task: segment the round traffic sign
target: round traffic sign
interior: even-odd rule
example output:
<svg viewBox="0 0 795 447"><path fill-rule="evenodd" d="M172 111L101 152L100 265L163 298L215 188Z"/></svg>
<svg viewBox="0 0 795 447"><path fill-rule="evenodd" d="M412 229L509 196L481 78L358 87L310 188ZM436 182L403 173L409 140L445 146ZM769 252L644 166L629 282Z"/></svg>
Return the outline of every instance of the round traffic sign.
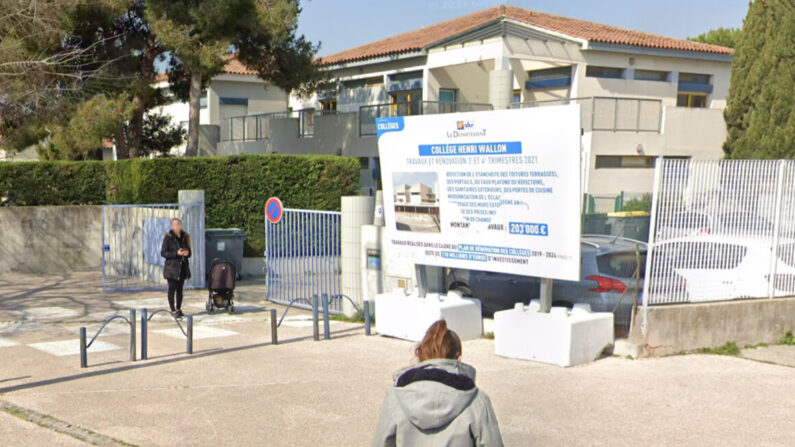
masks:
<svg viewBox="0 0 795 447"><path fill-rule="evenodd" d="M281 219L283 215L283 207L282 202L277 197L272 197L267 200L265 207L266 217L270 223L278 223Z"/></svg>

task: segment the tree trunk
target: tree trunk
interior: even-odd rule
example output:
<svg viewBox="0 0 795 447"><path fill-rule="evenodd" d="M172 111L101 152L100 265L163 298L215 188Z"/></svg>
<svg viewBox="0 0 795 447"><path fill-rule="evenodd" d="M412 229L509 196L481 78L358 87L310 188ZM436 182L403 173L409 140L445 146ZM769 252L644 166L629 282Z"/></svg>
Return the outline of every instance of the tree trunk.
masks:
<svg viewBox="0 0 795 447"><path fill-rule="evenodd" d="M117 128L115 141L116 151L116 158L120 160L129 158L130 155L124 128L124 122L118 124Z"/></svg>
<svg viewBox="0 0 795 447"><path fill-rule="evenodd" d="M186 151L185 156L198 156L198 151L200 116L200 103L202 91L202 74L197 70L191 70L189 96L189 125Z"/></svg>
<svg viewBox="0 0 795 447"><path fill-rule="evenodd" d="M145 108L141 105L134 110L130 119L128 129L128 150L130 158L137 158L144 155L142 150L143 130L143 123Z"/></svg>

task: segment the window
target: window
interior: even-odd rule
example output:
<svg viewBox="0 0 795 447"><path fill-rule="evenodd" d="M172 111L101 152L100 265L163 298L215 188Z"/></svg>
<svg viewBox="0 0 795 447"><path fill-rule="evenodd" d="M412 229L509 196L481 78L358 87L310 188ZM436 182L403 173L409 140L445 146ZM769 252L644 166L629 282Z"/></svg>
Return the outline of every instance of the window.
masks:
<svg viewBox="0 0 795 447"><path fill-rule="evenodd" d="M520 89L514 89L512 93L512 102L513 104L517 104L521 103L522 97L522 93Z"/></svg>
<svg viewBox="0 0 795 447"><path fill-rule="evenodd" d="M238 98L224 97L220 97L219 100L219 105L223 106L228 105L233 106L231 105L240 106L248 106L248 98Z"/></svg>
<svg viewBox="0 0 795 447"><path fill-rule="evenodd" d="M207 108L208 104L208 99L207 90L203 90L201 94L200 101L200 108L202 109Z"/></svg>
<svg viewBox="0 0 795 447"><path fill-rule="evenodd" d="M557 87L565 87L571 85L571 66L560 67L537 70L527 72L528 79L524 88L531 89L535 89Z"/></svg>
<svg viewBox="0 0 795 447"><path fill-rule="evenodd" d="M667 82L669 78L670 72L665 71L645 70L639 69L634 70L634 79L637 80L652 81Z"/></svg>
<svg viewBox="0 0 795 447"><path fill-rule="evenodd" d="M616 168L652 168L656 166L657 156L616 155L596 155L595 169ZM691 158L688 156L665 156L664 159L683 160L687 160Z"/></svg>
<svg viewBox="0 0 795 447"><path fill-rule="evenodd" d="M677 107L703 108L707 108L707 101L708 95L705 93L701 93L679 92L677 95Z"/></svg>
<svg viewBox="0 0 795 447"><path fill-rule="evenodd" d="M390 95L392 100L392 116L399 116L418 115L421 113L422 101L422 90L412 90L410 91L405 91L395 92Z"/></svg>
<svg viewBox="0 0 795 447"><path fill-rule="evenodd" d="M708 101L708 95L712 92L711 75L706 74L686 73L679 73L678 86L677 103L677 107L706 108Z"/></svg>
<svg viewBox="0 0 795 447"><path fill-rule="evenodd" d="M624 68L607 67L591 66L586 66L586 76L589 77L603 78L620 79L624 77Z"/></svg>
<svg viewBox="0 0 795 447"><path fill-rule="evenodd" d="M598 155L596 157L595 169L616 168L653 168L655 161L655 157L649 156L612 156L606 155L602 156Z"/></svg>
<svg viewBox="0 0 795 447"><path fill-rule="evenodd" d="M365 78L346 81L343 82L343 89L371 88L383 86L384 82L382 76L371 77Z"/></svg>
<svg viewBox="0 0 795 447"><path fill-rule="evenodd" d="M456 101L457 91L454 89L440 88L439 93L439 101L444 102L455 103Z"/></svg>
<svg viewBox="0 0 795 447"><path fill-rule="evenodd" d="M323 99L319 101L320 103L320 107L322 112L333 112L337 110L337 99L335 98L331 98L327 99Z"/></svg>

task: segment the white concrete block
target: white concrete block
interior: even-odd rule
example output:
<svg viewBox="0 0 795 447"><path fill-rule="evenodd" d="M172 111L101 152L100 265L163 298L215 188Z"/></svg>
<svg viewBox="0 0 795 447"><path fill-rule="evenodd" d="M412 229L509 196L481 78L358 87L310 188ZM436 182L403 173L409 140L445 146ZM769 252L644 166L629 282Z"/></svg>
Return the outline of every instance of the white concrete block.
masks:
<svg viewBox="0 0 795 447"><path fill-rule="evenodd" d="M462 340L469 340L479 338L482 334L481 304L479 300L471 298L462 298L459 294L451 293L447 295L429 294L424 298L420 298L414 293L408 296L404 289L396 289L391 292L377 295L375 301L376 330L379 334L417 342L421 340L430 325L440 319L446 319L449 328L457 333Z"/></svg>
<svg viewBox="0 0 795 447"><path fill-rule="evenodd" d="M570 312L564 307L553 307L549 313L538 312L537 306L518 306L513 309L495 312L494 317L495 353L501 356L549 363L567 367L590 362L598 358L604 349L614 342L613 313L591 313L584 307L579 307Z"/></svg>

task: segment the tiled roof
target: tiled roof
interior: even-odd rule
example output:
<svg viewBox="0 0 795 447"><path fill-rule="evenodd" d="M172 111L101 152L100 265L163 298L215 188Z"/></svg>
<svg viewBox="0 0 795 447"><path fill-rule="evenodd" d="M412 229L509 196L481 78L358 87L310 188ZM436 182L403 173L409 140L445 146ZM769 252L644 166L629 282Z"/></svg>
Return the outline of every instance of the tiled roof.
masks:
<svg viewBox="0 0 795 447"><path fill-rule="evenodd" d="M504 5L487 9L457 18L397 35L323 57L321 62L327 65L423 50L434 44L483 25L502 19L509 19L547 30L587 41L672 50L702 52L720 54L732 54L731 48L656 35L624 28L544 13Z"/></svg>
<svg viewBox="0 0 795 447"><path fill-rule="evenodd" d="M257 71L249 68L239 61L235 56L230 54L224 58L227 60L223 72L227 74L248 75L257 76ZM168 73L161 73L156 75L154 81L159 82L168 81Z"/></svg>

